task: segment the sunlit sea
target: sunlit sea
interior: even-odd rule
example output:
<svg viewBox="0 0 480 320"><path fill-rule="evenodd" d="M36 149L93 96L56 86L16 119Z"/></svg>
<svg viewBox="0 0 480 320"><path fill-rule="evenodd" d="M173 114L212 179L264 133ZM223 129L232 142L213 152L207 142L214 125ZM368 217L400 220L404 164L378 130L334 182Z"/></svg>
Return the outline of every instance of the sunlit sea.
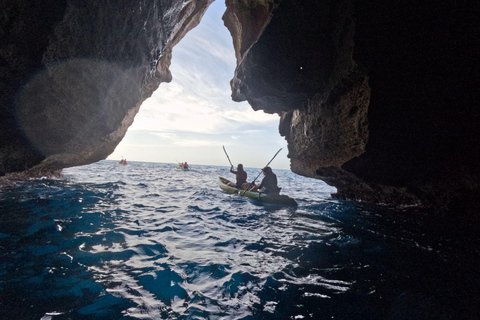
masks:
<svg viewBox="0 0 480 320"><path fill-rule="evenodd" d="M368 206L360 203L335 200L329 196L335 189L318 180L304 178L286 170L275 170L283 193L296 199L299 207L285 207L261 203L222 192L216 182L218 176L234 179L228 167L194 165L192 171L174 170L175 164L131 162L125 167L113 161L103 161L86 166L66 169L62 178L33 180L0 190L0 319L58 320L63 319L406 319L478 319L480 310L480 269L479 235L468 228L459 228L454 221L436 222L421 212ZM250 180L259 174L260 169L246 168Z"/></svg>

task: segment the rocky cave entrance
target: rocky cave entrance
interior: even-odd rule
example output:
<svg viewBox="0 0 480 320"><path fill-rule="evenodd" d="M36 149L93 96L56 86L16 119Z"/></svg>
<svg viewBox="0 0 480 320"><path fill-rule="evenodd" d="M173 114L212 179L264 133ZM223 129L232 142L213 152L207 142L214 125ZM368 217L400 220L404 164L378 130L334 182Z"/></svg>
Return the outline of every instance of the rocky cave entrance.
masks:
<svg viewBox="0 0 480 320"><path fill-rule="evenodd" d="M185 36L173 49L170 69L174 79L169 83L162 83L149 99L144 102L122 141L107 159L116 160L123 158L141 161L171 163L176 161L212 165L229 165L221 147L226 144L233 161L244 162L246 167L262 167L279 148L284 148L272 164L276 169L290 169L286 141L278 132L279 115L253 110L247 102L233 102L231 96L230 81L234 75L236 63L232 37L222 21L222 16L226 9L224 2L216 1L211 4L199 25L190 31Z"/></svg>

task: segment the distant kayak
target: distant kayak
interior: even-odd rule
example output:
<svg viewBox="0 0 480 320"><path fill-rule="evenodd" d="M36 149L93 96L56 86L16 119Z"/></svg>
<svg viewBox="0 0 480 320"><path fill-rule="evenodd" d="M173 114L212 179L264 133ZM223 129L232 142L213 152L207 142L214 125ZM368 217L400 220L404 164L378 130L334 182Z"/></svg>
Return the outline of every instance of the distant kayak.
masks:
<svg viewBox="0 0 480 320"><path fill-rule="evenodd" d="M235 187L228 185L230 181L222 177L219 177L217 182L220 188L224 191L230 194L237 194L260 202L292 206L298 206L297 202L292 198L286 195L270 195L262 193L251 191L247 191L241 190Z"/></svg>
<svg viewBox="0 0 480 320"><path fill-rule="evenodd" d="M185 168L175 167L175 170L189 171L192 169L188 168Z"/></svg>

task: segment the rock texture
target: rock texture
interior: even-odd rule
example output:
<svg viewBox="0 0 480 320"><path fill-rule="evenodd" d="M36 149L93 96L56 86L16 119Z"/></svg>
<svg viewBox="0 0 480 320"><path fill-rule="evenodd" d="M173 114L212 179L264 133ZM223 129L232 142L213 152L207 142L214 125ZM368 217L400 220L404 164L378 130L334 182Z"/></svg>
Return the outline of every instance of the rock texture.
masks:
<svg viewBox="0 0 480 320"><path fill-rule="evenodd" d="M226 0L225 24L231 32L237 61L235 75L231 82L233 100L247 100L254 109L281 115L279 131L288 141L292 170L301 175L321 179L336 187L338 198L427 208L477 217L480 207L479 167L480 147L479 75L480 65L480 3L466 0L444 1L301 0ZM24 172L29 175L52 173L62 168L94 162L107 157L121 140L143 101L164 81L171 81L169 67L172 48L199 20L212 0L154 0L150 1L106 0L47 0L41 1L3 0L0 24L0 174Z"/></svg>
<svg viewBox="0 0 480 320"><path fill-rule="evenodd" d="M409 206L418 206L458 214L478 215L480 197L478 161L480 156L479 75L480 47L479 4L469 1L444 1L422 2L414 1L318 0L247 1L227 0L229 9L224 16L225 24L233 34L238 63L232 85L233 100L247 100L254 109L281 115L280 132L287 139L292 171L305 176L321 179L337 187L337 198ZM251 27L255 17L260 17L265 23ZM244 35L249 28L255 35Z"/></svg>
<svg viewBox="0 0 480 320"><path fill-rule="evenodd" d="M0 23L0 85L0 174L23 171L26 176L36 176L54 173L63 168L95 162L105 158L112 153L125 134L142 102L151 95L161 82L169 82L172 78L169 69L172 48L192 28L197 25L212 0L175 1L171 0L134 1L126 0L84 0L8 1L2 1L2 12Z"/></svg>

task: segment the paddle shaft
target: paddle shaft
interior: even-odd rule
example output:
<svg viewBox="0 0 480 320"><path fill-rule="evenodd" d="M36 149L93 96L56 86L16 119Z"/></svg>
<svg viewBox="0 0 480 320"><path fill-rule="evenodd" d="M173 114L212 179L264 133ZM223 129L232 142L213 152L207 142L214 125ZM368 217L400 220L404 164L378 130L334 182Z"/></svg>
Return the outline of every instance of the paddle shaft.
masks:
<svg viewBox="0 0 480 320"><path fill-rule="evenodd" d="M226 155L228 160L231 165L232 166L233 166L232 162L231 162L229 157L224 146L223 145L223 149Z"/></svg>
<svg viewBox="0 0 480 320"><path fill-rule="evenodd" d="M253 185L257 178L261 175L262 171L257 175L257 176L246 189L246 190L243 191L240 195L242 196L245 192L249 190L252 185ZM265 167L267 167L274 159L282 149L283 148L280 148L270 161L269 161Z"/></svg>

